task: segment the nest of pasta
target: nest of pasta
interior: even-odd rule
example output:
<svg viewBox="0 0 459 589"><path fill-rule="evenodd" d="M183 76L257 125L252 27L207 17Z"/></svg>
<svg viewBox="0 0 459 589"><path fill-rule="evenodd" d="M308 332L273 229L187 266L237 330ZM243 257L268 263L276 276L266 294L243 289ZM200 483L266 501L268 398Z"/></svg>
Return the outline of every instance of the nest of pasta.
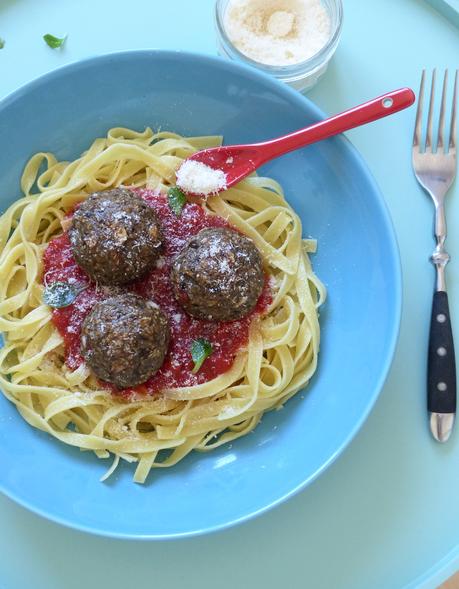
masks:
<svg viewBox="0 0 459 589"><path fill-rule="evenodd" d="M313 272L308 255L315 250L315 241L302 239L301 221L285 199L281 186L272 179L253 176L221 194L209 197L202 205L208 214L220 216L254 241L270 274L271 301L265 312L250 322L248 342L238 352L228 371L198 385L165 389L154 395L131 395L129 399L115 395L98 381L84 363L74 370L67 365L63 341L52 320L52 309L43 302L43 254L51 239L63 232L62 224L69 212L92 193L123 185L135 188L147 188L164 194L175 182L175 173L183 160L198 150L220 144L221 137L184 137L168 132L153 133L148 127L143 133L115 127L103 138L96 139L86 152L72 162L58 161L51 153L38 153L26 164L21 183L24 196L13 204L0 218L0 329L5 335L5 345L0 351L0 388L28 423L70 445L92 451L100 458L115 457L106 477L115 469L120 459L137 463L133 480L143 483L153 467L171 467L193 450L208 451L246 434L255 428L266 411L280 407L309 382L317 367L320 336L318 308L325 298L325 289Z"/></svg>

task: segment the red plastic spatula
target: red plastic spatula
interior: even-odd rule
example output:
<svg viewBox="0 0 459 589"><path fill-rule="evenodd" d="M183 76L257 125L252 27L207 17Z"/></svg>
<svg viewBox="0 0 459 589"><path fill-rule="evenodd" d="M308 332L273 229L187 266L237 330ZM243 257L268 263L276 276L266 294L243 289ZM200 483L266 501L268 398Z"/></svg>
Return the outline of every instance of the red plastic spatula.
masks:
<svg viewBox="0 0 459 589"><path fill-rule="evenodd" d="M388 93L305 128L275 139L259 143L242 145L234 145L211 148L199 151L187 159L200 162L214 169L222 170L226 175L226 188L229 188L254 171L263 164L272 159L291 151L376 120L395 113L408 107L415 101L415 96L412 90L408 88L403 88Z"/></svg>

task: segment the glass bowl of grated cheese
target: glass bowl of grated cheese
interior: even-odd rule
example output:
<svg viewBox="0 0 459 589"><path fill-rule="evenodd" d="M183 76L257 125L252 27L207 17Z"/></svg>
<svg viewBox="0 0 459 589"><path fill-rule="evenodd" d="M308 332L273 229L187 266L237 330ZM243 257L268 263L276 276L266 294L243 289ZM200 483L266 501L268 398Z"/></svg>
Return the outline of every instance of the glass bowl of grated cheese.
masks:
<svg viewBox="0 0 459 589"><path fill-rule="evenodd" d="M249 64L273 76L300 91L308 90L314 85L327 69L328 63L335 51L341 34L343 11L341 0L217 0L215 13L218 45L219 53L225 57Z"/></svg>

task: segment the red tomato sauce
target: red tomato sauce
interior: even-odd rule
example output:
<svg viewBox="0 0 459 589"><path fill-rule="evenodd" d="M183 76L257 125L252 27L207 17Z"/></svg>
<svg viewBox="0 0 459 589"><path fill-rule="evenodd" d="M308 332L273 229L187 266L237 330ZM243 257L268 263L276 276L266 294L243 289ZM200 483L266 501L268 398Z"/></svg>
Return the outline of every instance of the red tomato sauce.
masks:
<svg viewBox="0 0 459 589"><path fill-rule="evenodd" d="M208 215L200 205L191 202L185 205L179 217L169 207L166 197L145 189L136 191L157 213L161 221L164 240L163 254L153 270L144 278L123 288L156 302L168 318L171 334L170 344L164 363L157 373L144 384L127 391L154 394L164 389L202 384L224 373L230 368L239 349L247 343L250 323L253 318L266 310L272 299L267 279L262 293L254 310L241 320L226 322L207 321L193 318L186 313L175 300L170 279L170 270L174 257L183 247L189 238L205 228L232 226L222 217ZM80 340L82 323L96 302L109 297L111 288L97 286L77 264L73 256L67 232L50 241L44 253L43 263L44 267L43 282L47 285L60 281L87 286L70 306L53 310L52 320L64 341L67 367L74 370L84 362L80 352ZM192 373L193 363L190 350L192 341L198 338L205 338L211 342L213 351L196 374Z"/></svg>

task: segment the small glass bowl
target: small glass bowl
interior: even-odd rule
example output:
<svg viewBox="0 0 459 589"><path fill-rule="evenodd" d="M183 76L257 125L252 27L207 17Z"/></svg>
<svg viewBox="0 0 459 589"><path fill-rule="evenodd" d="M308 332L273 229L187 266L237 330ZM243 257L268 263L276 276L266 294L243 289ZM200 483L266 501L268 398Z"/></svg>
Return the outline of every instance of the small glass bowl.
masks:
<svg viewBox="0 0 459 589"><path fill-rule="evenodd" d="M307 60L286 66L278 66L268 65L251 59L236 48L227 35L224 24L225 13L230 0L217 0L215 8L215 16L217 36L218 50L222 56L251 65L273 76L300 91L308 90L314 86L327 69L328 64L336 49L340 38L343 18L343 11L342 0L321 0L330 17L331 25L330 37L320 51Z"/></svg>

